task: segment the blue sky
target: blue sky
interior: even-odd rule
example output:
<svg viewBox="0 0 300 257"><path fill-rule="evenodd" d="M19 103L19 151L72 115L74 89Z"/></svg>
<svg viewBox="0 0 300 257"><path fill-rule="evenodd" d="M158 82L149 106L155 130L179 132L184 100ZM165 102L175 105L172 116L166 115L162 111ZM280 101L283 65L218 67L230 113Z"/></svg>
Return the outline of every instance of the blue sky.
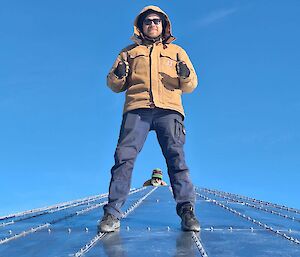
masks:
<svg viewBox="0 0 300 257"><path fill-rule="evenodd" d="M0 215L51 204L99 193L107 192L114 152L121 122L124 94L114 94L106 85L106 76L118 53L122 48L131 43L129 39L133 31L133 19L144 6L151 4L157 5L167 12L172 22L175 42L187 50L198 74L199 84L195 92L183 96L186 115L187 142L185 148L187 162L195 185L228 191L300 208L299 168L300 164L300 51L299 16L300 2L296 0L282 1L259 0L247 1L230 0L174 1L81 1L77 0L53 1L27 1L5 0L1 2L0 17L0 198ZM136 162L132 182L132 187L140 187L144 181L150 177L152 168L159 167L166 171L166 166L154 133L150 133L142 151Z"/></svg>

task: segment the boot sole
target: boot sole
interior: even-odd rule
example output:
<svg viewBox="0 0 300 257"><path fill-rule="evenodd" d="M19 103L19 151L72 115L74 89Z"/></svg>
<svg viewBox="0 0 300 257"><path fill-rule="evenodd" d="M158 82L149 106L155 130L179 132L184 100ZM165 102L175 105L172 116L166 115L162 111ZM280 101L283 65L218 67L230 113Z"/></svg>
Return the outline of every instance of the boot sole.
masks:
<svg viewBox="0 0 300 257"><path fill-rule="evenodd" d="M183 231L189 231L200 232L201 228L199 227L188 227L184 226L181 222L181 227Z"/></svg>
<svg viewBox="0 0 300 257"><path fill-rule="evenodd" d="M114 232L120 228L120 225L118 225L113 227L103 226L104 227L99 226L98 228L98 232L106 233L109 232Z"/></svg>

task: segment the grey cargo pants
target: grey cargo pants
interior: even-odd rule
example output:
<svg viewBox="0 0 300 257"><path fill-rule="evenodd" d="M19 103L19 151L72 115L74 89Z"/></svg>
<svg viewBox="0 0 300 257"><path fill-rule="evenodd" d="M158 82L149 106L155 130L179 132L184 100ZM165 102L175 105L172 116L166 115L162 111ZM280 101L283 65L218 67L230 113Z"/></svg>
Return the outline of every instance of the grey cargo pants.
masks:
<svg viewBox="0 0 300 257"><path fill-rule="evenodd" d="M127 198L130 188L132 172L136 158L142 148L150 130L154 130L166 161L168 169L168 173L173 191L174 198L177 203L177 212L183 206L187 204L194 205L195 199L195 192L194 187L190 179L188 167L186 166L183 146L185 142L185 129L183 123L183 118L181 114L175 111L165 109L156 108L152 109L138 109L124 113L117 146L114 157L115 163L111 170L111 178L109 190L108 204L104 206L104 211L113 215L120 219L122 214L121 208Z"/></svg>

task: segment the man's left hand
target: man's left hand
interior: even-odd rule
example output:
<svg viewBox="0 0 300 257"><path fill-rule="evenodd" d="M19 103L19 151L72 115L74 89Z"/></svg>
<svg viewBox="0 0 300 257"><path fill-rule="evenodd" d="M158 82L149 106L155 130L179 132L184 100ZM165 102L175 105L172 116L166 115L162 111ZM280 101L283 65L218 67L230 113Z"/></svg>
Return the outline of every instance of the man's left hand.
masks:
<svg viewBox="0 0 300 257"><path fill-rule="evenodd" d="M179 61L178 63L177 61L176 70L177 68L177 73L179 76L180 77L185 78L189 77L190 73L190 71L185 62L181 61Z"/></svg>

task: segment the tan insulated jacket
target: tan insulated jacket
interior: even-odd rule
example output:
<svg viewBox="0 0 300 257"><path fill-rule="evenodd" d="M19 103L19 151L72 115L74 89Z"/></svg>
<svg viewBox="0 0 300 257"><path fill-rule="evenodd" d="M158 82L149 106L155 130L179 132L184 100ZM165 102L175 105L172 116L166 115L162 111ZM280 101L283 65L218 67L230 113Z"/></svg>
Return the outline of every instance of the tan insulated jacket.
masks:
<svg viewBox="0 0 300 257"><path fill-rule="evenodd" d="M124 107L124 113L128 111L140 108L151 108L154 106L161 108L175 110L184 115L184 112L180 95L184 92L191 92L197 87L197 76L190 60L185 51L180 46L170 43L176 39L171 34L171 24L167 15L159 8L155 6L146 6L136 18L134 24L134 34L132 38L135 43L127 47L121 51L107 77L107 85L115 92L119 92L126 91L126 99ZM166 20L166 24L163 37L159 42L151 43L147 43L137 25L138 19L141 14L150 9L163 14ZM128 76L120 79L113 73L115 69L121 60L129 62L130 71ZM179 78L176 69L176 63L179 61L184 61L190 70L190 75L186 78Z"/></svg>

